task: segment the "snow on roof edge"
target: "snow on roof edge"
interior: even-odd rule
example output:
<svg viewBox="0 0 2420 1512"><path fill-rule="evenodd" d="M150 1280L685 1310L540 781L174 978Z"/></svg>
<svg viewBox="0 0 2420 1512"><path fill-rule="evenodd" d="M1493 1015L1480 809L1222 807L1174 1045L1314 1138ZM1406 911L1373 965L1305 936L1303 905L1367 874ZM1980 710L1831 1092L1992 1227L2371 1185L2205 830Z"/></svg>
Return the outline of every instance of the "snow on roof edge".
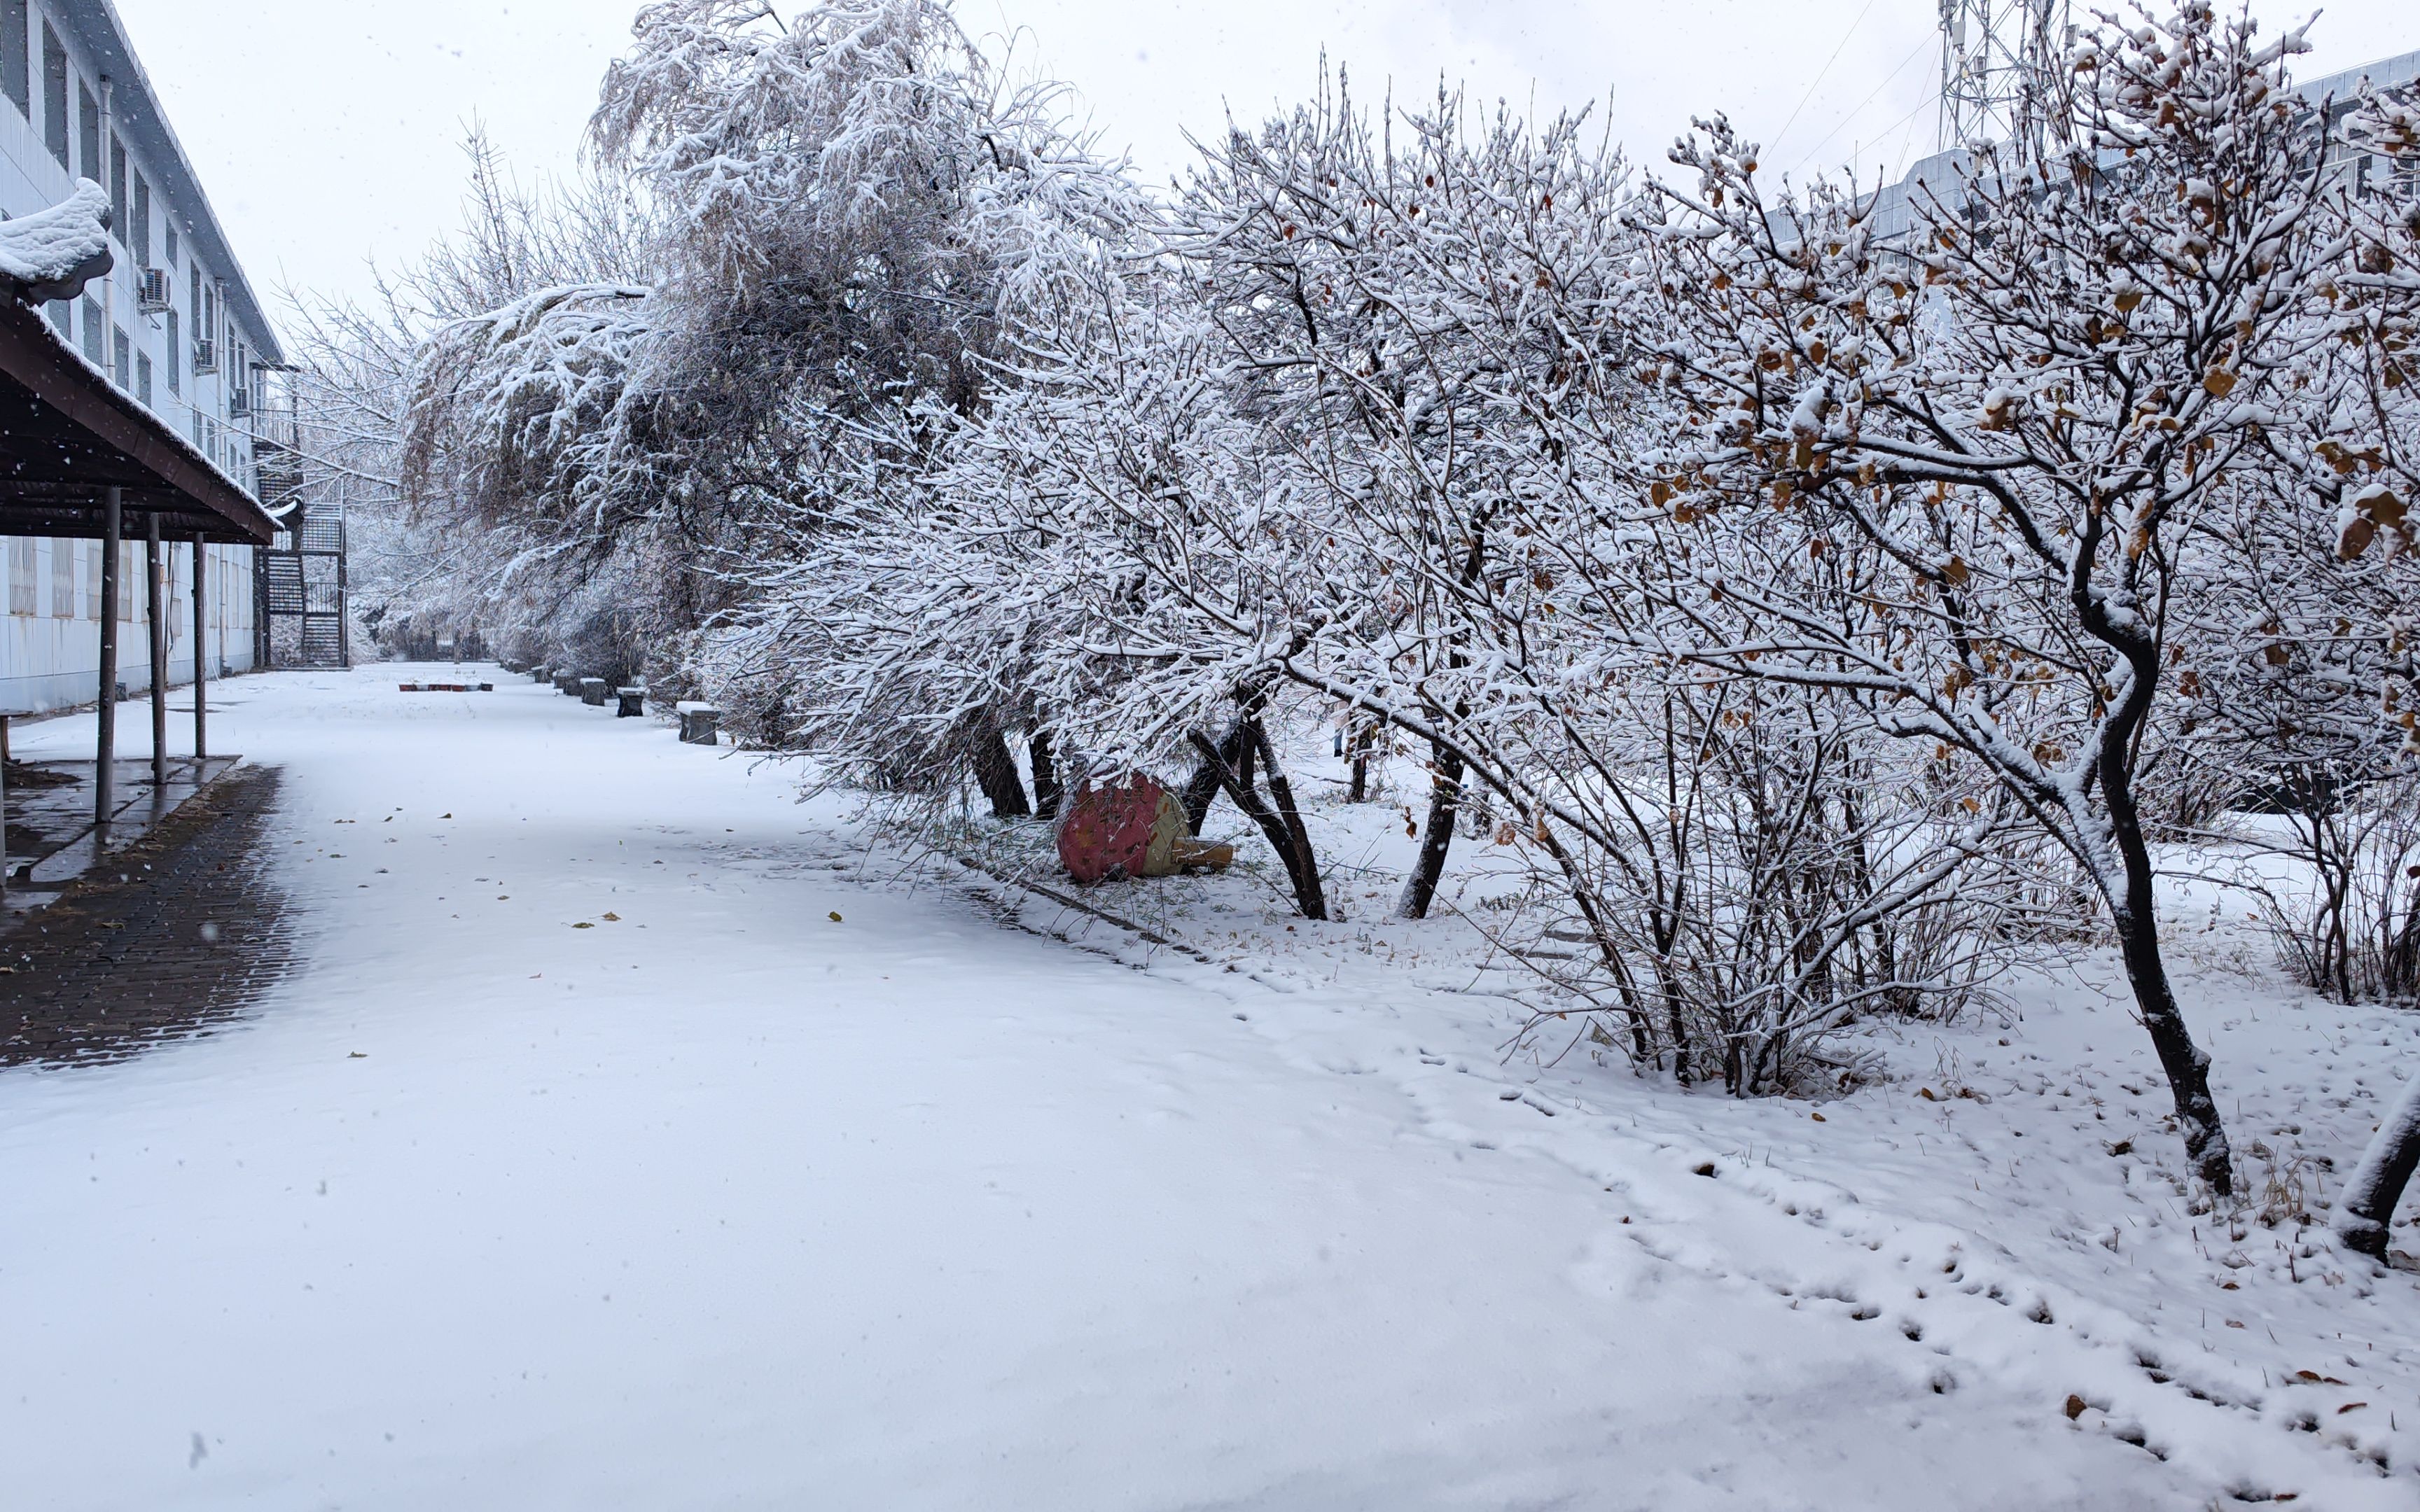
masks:
<svg viewBox="0 0 2420 1512"><path fill-rule="evenodd" d="M115 107L119 133L138 140L147 135L153 139L153 171L165 177L155 188L167 193L190 239L202 242L209 260L221 269L236 313L265 361L281 365L286 360L275 332L236 254L132 43L129 34L112 0L54 0L94 51L120 99ZM128 111L128 101L140 103L140 111Z"/></svg>
<svg viewBox="0 0 2420 1512"><path fill-rule="evenodd" d="M272 511L252 489L227 472L197 446L166 422L165 418L116 384L104 370L69 341L36 306L16 301L21 308L29 312L54 347L101 381L104 391L149 423L187 456L222 480L266 517L281 525L293 505Z"/></svg>

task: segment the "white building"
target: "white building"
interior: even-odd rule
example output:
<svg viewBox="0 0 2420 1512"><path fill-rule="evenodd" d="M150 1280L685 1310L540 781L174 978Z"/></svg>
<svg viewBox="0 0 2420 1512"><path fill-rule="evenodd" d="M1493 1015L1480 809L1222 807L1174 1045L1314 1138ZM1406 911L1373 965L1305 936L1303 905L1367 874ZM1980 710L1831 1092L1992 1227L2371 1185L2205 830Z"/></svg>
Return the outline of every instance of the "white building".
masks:
<svg viewBox="0 0 2420 1512"><path fill-rule="evenodd" d="M49 321L83 358L249 495L260 491L252 429L265 408L265 375L283 362L276 340L109 0L0 0L0 211L12 219L65 201L80 177L102 185L111 199L114 270L76 299L44 305ZM100 663L100 541L16 535L8 540L7 613L0 617L0 713L48 709L90 702ZM252 668L256 656L254 548L246 546L204 547L207 671L212 676ZM142 541L131 538L120 549L120 682L132 691L149 685ZM189 539L169 548L170 684L191 681L194 661L191 594L196 548Z"/></svg>

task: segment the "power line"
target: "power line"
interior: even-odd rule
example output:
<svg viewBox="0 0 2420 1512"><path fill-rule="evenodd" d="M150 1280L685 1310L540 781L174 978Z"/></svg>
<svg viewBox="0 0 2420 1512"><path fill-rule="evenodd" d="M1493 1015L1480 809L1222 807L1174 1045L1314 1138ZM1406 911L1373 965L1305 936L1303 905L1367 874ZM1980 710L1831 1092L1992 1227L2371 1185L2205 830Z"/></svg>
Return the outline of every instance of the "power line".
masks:
<svg viewBox="0 0 2420 1512"><path fill-rule="evenodd" d="M1872 8L1876 0L1869 0L1843 34L1834 52L1810 83L1797 104L1774 139L1775 147L1785 137L1845 47Z"/></svg>
<svg viewBox="0 0 2420 1512"><path fill-rule="evenodd" d="M1792 169L1792 174L1803 167L1867 106L1876 99L1918 57L1936 46L1937 39L1929 38L1917 45L1864 100L1842 116L1833 128L1807 151Z"/></svg>

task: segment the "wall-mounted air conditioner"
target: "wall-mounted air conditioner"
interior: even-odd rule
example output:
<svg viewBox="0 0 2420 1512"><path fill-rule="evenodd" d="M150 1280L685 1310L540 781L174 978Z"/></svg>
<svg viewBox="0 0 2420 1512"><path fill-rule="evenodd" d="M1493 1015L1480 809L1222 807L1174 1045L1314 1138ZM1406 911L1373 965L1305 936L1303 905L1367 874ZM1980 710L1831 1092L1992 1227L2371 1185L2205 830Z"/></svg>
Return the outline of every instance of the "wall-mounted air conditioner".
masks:
<svg viewBox="0 0 2420 1512"><path fill-rule="evenodd" d="M138 295L139 309L146 314L157 314L170 309L172 304L172 286L170 273L166 269L150 268L140 270Z"/></svg>

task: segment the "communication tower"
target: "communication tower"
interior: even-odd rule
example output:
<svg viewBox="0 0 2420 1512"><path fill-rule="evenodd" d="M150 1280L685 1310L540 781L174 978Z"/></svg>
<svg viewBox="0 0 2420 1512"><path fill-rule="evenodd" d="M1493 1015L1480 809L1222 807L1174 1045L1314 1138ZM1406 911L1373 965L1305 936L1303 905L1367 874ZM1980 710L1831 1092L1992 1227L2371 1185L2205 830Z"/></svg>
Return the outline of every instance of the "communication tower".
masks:
<svg viewBox="0 0 2420 1512"><path fill-rule="evenodd" d="M2057 49L2073 39L2067 0L1938 0L1943 39L1938 149L1945 150L1978 141L2039 143L2043 123L2035 106L2035 82L2056 59Z"/></svg>

